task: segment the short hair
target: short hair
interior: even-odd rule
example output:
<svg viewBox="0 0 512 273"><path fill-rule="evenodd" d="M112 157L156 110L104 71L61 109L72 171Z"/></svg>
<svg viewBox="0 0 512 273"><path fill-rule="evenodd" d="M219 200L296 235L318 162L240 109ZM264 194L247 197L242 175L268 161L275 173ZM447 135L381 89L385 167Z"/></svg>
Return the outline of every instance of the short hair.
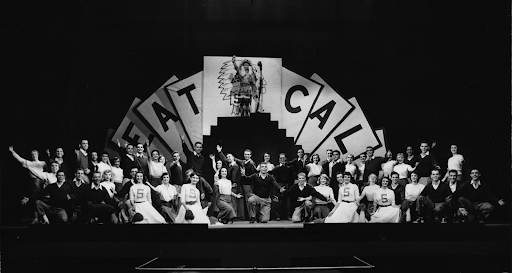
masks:
<svg viewBox="0 0 512 273"><path fill-rule="evenodd" d="M404 154L402 153L397 153L396 157L397 155L397 157L400 156L404 157Z"/></svg>
<svg viewBox="0 0 512 273"><path fill-rule="evenodd" d="M57 175L59 173L63 173L65 177L65 175L66 175L64 170L60 170L60 168L57 172Z"/></svg>
<svg viewBox="0 0 512 273"><path fill-rule="evenodd" d="M320 157L319 154L315 153L316 154L311 155L311 162L313 162L313 159L316 155L318 157L318 161L320 161Z"/></svg>
<svg viewBox="0 0 512 273"><path fill-rule="evenodd" d="M94 177L94 174L99 174L101 178L102 174L98 171L94 171L92 174Z"/></svg>
<svg viewBox="0 0 512 273"><path fill-rule="evenodd" d="M245 155L245 152L249 152L252 156L252 151L249 149L245 149L244 152Z"/></svg>
<svg viewBox="0 0 512 273"><path fill-rule="evenodd" d="M137 171L136 175L137 177L137 174L140 174L138 173L142 174L143 179L142 182L146 181L145 180L145 176L143 172L141 171Z"/></svg>
<svg viewBox="0 0 512 273"><path fill-rule="evenodd" d="M174 151L172 154L173 157L175 155L173 154L178 154L179 156L179 152L178 151Z"/></svg>
<svg viewBox="0 0 512 273"><path fill-rule="evenodd" d="M330 151L333 152L333 150L331 149L327 149L326 152Z"/></svg>
<svg viewBox="0 0 512 273"><path fill-rule="evenodd" d="M163 173L161 176L161 180L163 180L164 176L169 176L170 178L170 174L168 173Z"/></svg>
<svg viewBox="0 0 512 273"><path fill-rule="evenodd" d="M392 175L397 175L399 178L399 174L397 172L393 171L392 173L391 171L390 177L394 176Z"/></svg>
<svg viewBox="0 0 512 273"><path fill-rule="evenodd" d="M38 150L34 149L32 150L31 151L31 152L35 152L39 154Z"/></svg>
<svg viewBox="0 0 512 273"><path fill-rule="evenodd" d="M268 165L268 163L263 161L258 164L260 165L265 164L263 165Z"/></svg>
<svg viewBox="0 0 512 273"><path fill-rule="evenodd" d="M436 172L440 173L440 170L438 169L432 169L431 171L431 175L433 171L438 171Z"/></svg>
<svg viewBox="0 0 512 273"><path fill-rule="evenodd" d="M102 153L102 157L104 155L110 156L109 155L108 151L103 151Z"/></svg>
<svg viewBox="0 0 512 273"><path fill-rule="evenodd" d="M133 167L131 169L130 167L130 172L134 169L135 169L137 173L139 171L138 167Z"/></svg>
<svg viewBox="0 0 512 273"><path fill-rule="evenodd" d="M342 175L343 176L344 175L344 171L338 171L335 175L336 178L338 175Z"/></svg>
<svg viewBox="0 0 512 273"><path fill-rule="evenodd" d="M388 182L388 188L389 186L390 178L388 176L384 176L380 181L381 182L378 182L379 187L381 184L382 186L382 180L386 179Z"/></svg>
<svg viewBox="0 0 512 273"><path fill-rule="evenodd" d="M50 165L54 165L55 164L59 166L60 168L60 166L59 162L55 161L56 160L51 160Z"/></svg>
<svg viewBox="0 0 512 273"><path fill-rule="evenodd" d="M329 185L330 183L330 179L328 175L326 174L321 174L317 181L318 184L320 184L320 180L321 178L325 178L326 180L326 185Z"/></svg>
<svg viewBox="0 0 512 273"><path fill-rule="evenodd" d="M306 174L303 172L301 172L297 174L297 177L301 177L301 176L305 178L306 178Z"/></svg>
<svg viewBox="0 0 512 273"><path fill-rule="evenodd" d="M286 154L284 153L280 153L279 156L283 155L286 159Z"/></svg>
<svg viewBox="0 0 512 273"><path fill-rule="evenodd" d="M198 144L204 145L203 144L203 143L198 141L194 143L194 147L195 146Z"/></svg>
<svg viewBox="0 0 512 273"><path fill-rule="evenodd" d="M82 168L77 168L75 173L77 173L79 171L85 172L84 171Z"/></svg>
<svg viewBox="0 0 512 273"><path fill-rule="evenodd" d="M339 150L335 150L334 149L333 154L336 153L339 155L341 155L341 152Z"/></svg>
<svg viewBox="0 0 512 273"><path fill-rule="evenodd" d="M297 152L301 151L302 149L303 154L305 152L303 148L299 148L298 150L297 148Z"/></svg>
<svg viewBox="0 0 512 273"><path fill-rule="evenodd" d="M411 172L410 171L410 175L414 174L419 177L419 176L416 170Z"/></svg>
<svg viewBox="0 0 512 273"><path fill-rule="evenodd" d="M427 144L427 146L431 146L430 145L427 141L424 140L420 142L420 146L422 144Z"/></svg>
<svg viewBox="0 0 512 273"><path fill-rule="evenodd" d="M121 159L118 157L114 157L113 160L113 162L115 162Z"/></svg>
<svg viewBox="0 0 512 273"><path fill-rule="evenodd" d="M154 152L158 152L157 153L159 156L160 154L159 150L155 149L151 152L151 156Z"/></svg>
<svg viewBox="0 0 512 273"><path fill-rule="evenodd" d="M452 169L448 171L449 174L452 173L458 174L458 171L454 169Z"/></svg>
<svg viewBox="0 0 512 273"><path fill-rule="evenodd" d="M366 155L367 157L366 152L364 152L360 154L359 157L363 156L366 157Z"/></svg>
<svg viewBox="0 0 512 273"><path fill-rule="evenodd" d="M264 160L265 155L268 155L271 160L271 156L270 153L266 152L263 154L262 160L263 159Z"/></svg>
<svg viewBox="0 0 512 273"><path fill-rule="evenodd" d="M367 146L366 149L372 149L370 150L374 151L374 148L371 146Z"/></svg>

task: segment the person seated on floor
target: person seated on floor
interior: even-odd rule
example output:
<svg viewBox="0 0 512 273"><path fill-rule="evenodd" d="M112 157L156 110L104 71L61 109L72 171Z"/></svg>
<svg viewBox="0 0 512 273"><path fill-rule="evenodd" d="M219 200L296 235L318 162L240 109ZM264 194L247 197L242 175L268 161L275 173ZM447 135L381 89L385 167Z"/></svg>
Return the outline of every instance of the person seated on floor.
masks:
<svg viewBox="0 0 512 273"><path fill-rule="evenodd" d="M402 222L407 222L416 221L419 214L419 210L420 206L418 204L417 206L419 194L424 190L425 185L418 183L419 178L417 172L411 172L411 182L405 186L405 196L403 201L401 205L402 218Z"/></svg>
<svg viewBox="0 0 512 273"><path fill-rule="evenodd" d="M382 178L380 188L375 191L374 196L374 203L373 212L369 223L399 223L400 219L400 209L395 203L395 195L394 191L388 188L389 184L389 179L387 176Z"/></svg>
<svg viewBox="0 0 512 273"><path fill-rule="evenodd" d="M358 202L359 204L357 212L360 216L359 222L365 222L370 221L371 217L371 212L373 212L374 202L374 192L381 187L377 183L377 174L371 173L368 177L368 181L369 185L364 187L362 193L360 194ZM364 217L366 219L361 219Z"/></svg>
<svg viewBox="0 0 512 273"><path fill-rule="evenodd" d="M451 195L450 189L447 183L442 183L440 180L440 173L438 169L432 169L431 172L431 178L432 182L426 185L420 194L418 202L420 214L420 217L417 222L422 222L426 218L430 222L435 222L435 216L437 216L439 220L443 220L446 215L448 207L448 201Z"/></svg>
<svg viewBox="0 0 512 273"><path fill-rule="evenodd" d="M71 189L67 183L65 183L65 175L64 171L57 171L57 182L49 185L44 188L41 193L42 196L48 195L49 197L48 201L44 202L40 200L36 200L35 202L38 213L42 216L44 224L49 224L50 222L47 214L57 217L57 223L67 223L69 219L68 216L71 212L71 216L74 211L73 203L71 201L71 197L72 193Z"/></svg>
<svg viewBox="0 0 512 273"><path fill-rule="evenodd" d="M101 175L98 171L94 171L92 175L92 182L85 195L86 208L86 212L87 218L89 223L98 223L111 224L111 215L115 212L114 205L107 191L101 184L102 179Z"/></svg>
<svg viewBox="0 0 512 273"><path fill-rule="evenodd" d="M248 198L247 203L250 219L249 223L253 223L256 221L263 223L267 223L270 218L270 210L271 206L270 191L272 187L279 192L283 192L287 189L284 187L280 187L277 183L273 176L269 175L267 171L267 166L266 162L260 162L260 169L258 173L255 173L249 176L245 176L245 170L243 167L241 170L242 177L246 177L248 181L252 184L251 194ZM259 206L259 214L256 218L256 211Z"/></svg>
<svg viewBox="0 0 512 273"><path fill-rule="evenodd" d="M491 191L487 184L481 183L480 178L481 175L478 169L472 169L470 173L471 181L465 184L451 196L458 201L460 208L459 210L466 219L468 215L476 216L481 223L485 223L487 219L496 206L503 206L506 204L503 199L498 199Z"/></svg>
<svg viewBox="0 0 512 273"><path fill-rule="evenodd" d="M327 223L354 223L359 222L359 215L357 212L359 196L359 190L357 185L352 183L353 177L348 171L343 173L339 172L335 175L338 182L343 184L340 185L338 196L338 200L335 207L333 209L325 219L324 222Z"/></svg>
<svg viewBox="0 0 512 273"><path fill-rule="evenodd" d="M390 185L387 187L395 192L395 205L400 206L405 198L405 186L402 186L399 182L399 174L395 172L392 172L390 177L391 181Z"/></svg>
<svg viewBox="0 0 512 273"><path fill-rule="evenodd" d="M313 196L325 202L329 200L323 195L315 190L311 185L307 184L306 175L305 173L298 173L298 183L291 186L289 190L285 191L282 195L280 199L285 199L290 197L290 202L291 206L294 210L292 217L292 221L296 223L302 221L309 222L311 221L312 213L311 213L313 205L312 200Z"/></svg>
<svg viewBox="0 0 512 273"><path fill-rule="evenodd" d="M232 222L236 218L236 214L233 208L231 201L232 197L238 198L242 198L242 194L236 194L232 192L232 185L231 181L227 179L228 172L226 167L221 166L219 172L218 179L215 183L215 185L218 189L218 196L216 205L219 211L217 216L220 223L226 224L231 221Z"/></svg>
<svg viewBox="0 0 512 273"><path fill-rule="evenodd" d="M119 201L117 205L121 209L122 219L123 223L130 223L133 218L135 212L133 209L132 203L130 200L130 195L129 195L131 187L136 184L135 177L138 171L139 171L137 167L132 167L130 171L130 175L131 179L127 180L119 192L115 195Z"/></svg>
<svg viewBox="0 0 512 273"><path fill-rule="evenodd" d="M329 200L334 200L331 202L322 200L318 198L314 199L313 220L318 219L322 219L328 216L330 212L332 207L329 207L333 204L335 204L335 201L333 189L329 186L330 178L326 174L322 174L318 179L319 185L314 187L315 190Z"/></svg>
<svg viewBox="0 0 512 273"><path fill-rule="evenodd" d="M143 172L139 171L135 177L136 184L131 186L130 191L130 200L134 209L136 213L140 213L143 217L143 221L139 221L136 223L151 224L165 224L166 222L163 216L152 206L151 195L151 191L150 187L144 184L145 178Z"/></svg>
<svg viewBox="0 0 512 273"><path fill-rule="evenodd" d="M460 206L457 198L454 199L453 196L465 183L458 180L458 171L456 170L449 170L447 173L448 181L448 185L450 189L452 196L447 199L448 203L447 214L447 219L448 223L452 223L453 222L456 215L458 215L459 210Z"/></svg>
<svg viewBox="0 0 512 273"><path fill-rule="evenodd" d="M168 173L164 173L161 177L161 184L155 187L150 183L146 180L146 184L154 191L158 193L160 200L160 212L164 217L168 223L174 223L175 219L177 215L179 203L178 197L178 193L175 186L170 184L170 177Z"/></svg>
<svg viewBox="0 0 512 273"><path fill-rule="evenodd" d="M117 204L119 201L115 196L116 192L115 187L116 189L116 186L112 180L112 173L111 169L105 169L102 174L102 182L100 183L102 187L104 187L107 191L113 203ZM117 211L113 214L112 215L112 222L116 224L120 222L122 223L121 215L121 211L118 206L114 206L115 210Z"/></svg>
<svg viewBox="0 0 512 273"><path fill-rule="evenodd" d="M71 217L75 219L74 223L85 223L86 219L84 212L85 212L85 195L89 184L85 182L84 178L85 174L84 169L78 168L75 173L75 178L71 181L67 182L70 187L72 192L71 197L71 201L75 209L76 217Z"/></svg>
<svg viewBox="0 0 512 273"><path fill-rule="evenodd" d="M201 177L192 170L190 173L189 183L183 184L181 188L180 198L181 204L177 215L174 223L193 223L210 224L210 220L203 209L200 202L200 192L197 187Z"/></svg>

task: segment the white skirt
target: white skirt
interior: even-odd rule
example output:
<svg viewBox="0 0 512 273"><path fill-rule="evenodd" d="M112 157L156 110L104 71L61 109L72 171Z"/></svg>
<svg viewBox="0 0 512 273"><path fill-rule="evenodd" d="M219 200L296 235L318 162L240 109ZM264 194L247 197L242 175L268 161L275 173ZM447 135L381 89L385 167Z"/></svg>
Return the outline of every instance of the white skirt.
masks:
<svg viewBox="0 0 512 273"><path fill-rule="evenodd" d="M201 206L200 202L197 202L193 205L189 205L188 207L192 212L194 216L194 220L185 220L185 216L186 210L184 206L180 206L180 208L177 216L175 220L175 223L203 223L210 224L210 222L209 218L205 213Z"/></svg>
<svg viewBox="0 0 512 273"><path fill-rule="evenodd" d="M400 208L391 206L387 206L389 207L379 207L377 210L371 217L370 223L399 223L400 219Z"/></svg>
<svg viewBox="0 0 512 273"><path fill-rule="evenodd" d="M136 203L134 205L135 211L143 216L144 220L136 223L145 223L154 224L152 223L161 224L165 224L166 222L164 218L149 202L145 201L146 202Z"/></svg>
<svg viewBox="0 0 512 273"><path fill-rule="evenodd" d="M344 202L340 202L339 206L336 209L330 217L325 218L324 224L325 223L357 223L359 220L359 215L357 212L357 208L358 208L355 202L350 203Z"/></svg>

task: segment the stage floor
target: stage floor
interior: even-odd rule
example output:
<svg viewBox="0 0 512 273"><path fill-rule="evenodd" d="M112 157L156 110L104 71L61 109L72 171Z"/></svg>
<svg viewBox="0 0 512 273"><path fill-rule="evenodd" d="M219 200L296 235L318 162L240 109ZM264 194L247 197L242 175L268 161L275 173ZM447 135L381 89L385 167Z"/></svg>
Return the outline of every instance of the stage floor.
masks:
<svg viewBox="0 0 512 273"><path fill-rule="evenodd" d="M266 223L259 223L257 222L253 223L249 223L249 221L234 221L233 223L216 225L210 225L208 229L229 229L236 228L234 229L243 228L258 228L256 229L265 228L277 228L290 229L303 228L305 223L294 223L290 220L282 220L280 221L270 221Z"/></svg>

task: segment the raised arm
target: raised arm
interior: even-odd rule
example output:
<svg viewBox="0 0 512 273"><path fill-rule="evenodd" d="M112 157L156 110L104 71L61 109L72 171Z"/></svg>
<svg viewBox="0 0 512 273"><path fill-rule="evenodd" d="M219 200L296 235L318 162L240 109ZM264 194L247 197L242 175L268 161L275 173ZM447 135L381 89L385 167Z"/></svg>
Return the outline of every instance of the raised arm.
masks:
<svg viewBox="0 0 512 273"><path fill-rule="evenodd" d="M221 160L223 163L223 165L228 166L227 162L227 158L226 157L223 153L222 151L222 147L219 145L217 145L217 151Z"/></svg>
<svg viewBox="0 0 512 273"><path fill-rule="evenodd" d="M210 154L209 157L211 159L212 163L212 167L214 171L215 172L220 171L216 168L216 164L215 157L213 154Z"/></svg>
<svg viewBox="0 0 512 273"><path fill-rule="evenodd" d="M157 187L152 186L148 181L145 182L146 184L147 185L154 191L157 192L159 191L155 188Z"/></svg>
<svg viewBox="0 0 512 273"><path fill-rule="evenodd" d="M14 158L22 164L23 164L24 167L26 167L26 162L29 161L25 159L20 156L14 151L13 146L9 146L9 150L12 154Z"/></svg>

